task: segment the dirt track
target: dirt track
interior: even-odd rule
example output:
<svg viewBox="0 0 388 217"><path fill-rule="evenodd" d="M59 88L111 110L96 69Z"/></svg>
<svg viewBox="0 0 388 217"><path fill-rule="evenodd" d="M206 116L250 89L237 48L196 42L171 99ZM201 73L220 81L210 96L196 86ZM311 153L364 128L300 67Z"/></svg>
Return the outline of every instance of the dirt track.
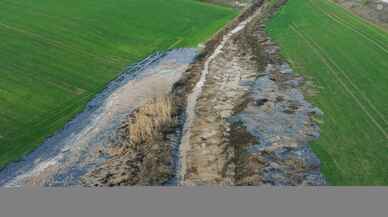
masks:
<svg viewBox="0 0 388 217"><path fill-rule="evenodd" d="M237 25L222 36L217 44L202 64L201 76L187 99L186 118L180 150L181 154L179 179L181 185L321 185L326 184L319 171L319 161L311 151L306 144L319 136L319 127L311 121L311 116L321 112L304 100L300 88L303 78L294 76L292 70L278 55L279 48L266 37L261 23L272 11L268 4L257 1L255 7L247 12L250 16L245 16Z"/></svg>
<svg viewBox="0 0 388 217"><path fill-rule="evenodd" d="M220 44L204 64L204 68L201 74L201 79L197 84L193 92L188 99L187 117L185 126L184 135L181 145L181 158L182 162L181 173L181 185L206 184L233 184L234 168L233 162L234 151L233 147L228 140L228 132L231 130L229 124L225 120L233 114L236 107L243 102L239 101L248 93L248 87L241 85L241 82L245 82L254 81L257 73L257 64L253 48L247 43L250 42L243 37L243 32L246 27L261 11L259 10L246 19L224 36Z"/></svg>

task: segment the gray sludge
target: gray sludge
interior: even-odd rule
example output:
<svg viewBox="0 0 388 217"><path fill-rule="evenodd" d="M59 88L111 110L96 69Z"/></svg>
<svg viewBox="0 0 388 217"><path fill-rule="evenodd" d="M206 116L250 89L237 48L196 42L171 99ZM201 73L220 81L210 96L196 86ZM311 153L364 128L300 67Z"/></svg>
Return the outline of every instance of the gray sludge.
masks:
<svg viewBox="0 0 388 217"><path fill-rule="evenodd" d="M25 186L62 186L79 185L79 177L95 168L106 160L106 156L99 154L99 150L106 148L110 145L118 128L129 113L144 103L150 98L170 91L172 86L180 77L187 67L194 59L197 54L196 49L178 49L163 53L156 53L135 64L131 65L116 79L108 84L106 88L88 103L84 111L79 114L61 130L49 138L34 151L18 162L12 163L0 171L0 186L12 187Z"/></svg>
<svg viewBox="0 0 388 217"><path fill-rule="evenodd" d="M252 89L249 96L251 99L246 108L241 112L230 119L231 122L242 124L247 130L252 135L257 139L258 143L247 148L248 155L262 159L263 165L259 172L262 179L262 183L277 186L302 185L310 185L317 186L327 184L320 172L320 161L311 150L308 144L319 137L319 126L311 121L311 116L315 115L317 116L322 115L321 111L313 106L305 100L303 95L298 88L303 82L303 78L294 76L291 68L286 63L278 65L268 64L264 73L266 75L260 77L251 85ZM274 73L279 73L283 76L289 78L282 81L274 81L273 76Z"/></svg>

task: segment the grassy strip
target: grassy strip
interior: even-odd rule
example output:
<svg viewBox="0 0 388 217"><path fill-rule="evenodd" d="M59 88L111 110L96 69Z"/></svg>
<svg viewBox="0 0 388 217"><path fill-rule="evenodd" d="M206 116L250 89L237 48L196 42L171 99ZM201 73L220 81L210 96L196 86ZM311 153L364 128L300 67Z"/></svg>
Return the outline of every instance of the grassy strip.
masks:
<svg viewBox="0 0 388 217"><path fill-rule="evenodd" d="M126 65L137 61L158 50L165 50L170 48L195 46L209 37L238 13L231 9L190 0L117 0L113 1L103 0L72 0L60 1L38 0L1 0L0 5L0 127L0 167L13 160L17 159L34 149L48 136L60 128L77 113L81 111L87 102L111 80L115 78Z"/></svg>
<svg viewBox="0 0 388 217"><path fill-rule="evenodd" d="M322 131L321 139L312 146L323 162L323 171L332 185L388 185L388 167L384 164L388 159L388 89L388 61L388 33L377 27L352 14L328 0L294 0L288 2L268 24L267 31L275 41L281 45L283 54L295 69L313 81L319 91L319 95L309 98L312 102L323 110L325 117L321 126Z"/></svg>

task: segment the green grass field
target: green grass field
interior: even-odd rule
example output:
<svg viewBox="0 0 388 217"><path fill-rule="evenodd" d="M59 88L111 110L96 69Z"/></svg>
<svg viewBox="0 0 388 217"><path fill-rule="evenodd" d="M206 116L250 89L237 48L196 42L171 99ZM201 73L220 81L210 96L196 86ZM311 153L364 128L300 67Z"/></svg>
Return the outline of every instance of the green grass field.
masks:
<svg viewBox="0 0 388 217"><path fill-rule="evenodd" d="M312 147L323 163L323 172L331 185L388 185L388 41L388 33L381 29L355 16L328 0L290 0L268 24L267 30L270 35L282 48L282 53L292 65L295 70L313 81L320 93L310 100L325 113L321 127L321 138Z"/></svg>
<svg viewBox="0 0 388 217"><path fill-rule="evenodd" d="M200 42L205 40L238 13L230 9L203 3L193 0L63 0L59 1L41 0L0 0L0 166L17 159L37 147L45 138L64 126L65 123L84 108L85 104L111 80L115 78L127 65L139 60L154 52L174 47L196 46Z"/></svg>

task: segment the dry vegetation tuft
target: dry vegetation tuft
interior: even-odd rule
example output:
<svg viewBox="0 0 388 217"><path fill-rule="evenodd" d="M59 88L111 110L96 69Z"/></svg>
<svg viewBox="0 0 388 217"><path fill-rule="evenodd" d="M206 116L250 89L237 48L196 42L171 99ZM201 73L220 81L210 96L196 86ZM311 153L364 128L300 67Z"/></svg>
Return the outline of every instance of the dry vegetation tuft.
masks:
<svg viewBox="0 0 388 217"><path fill-rule="evenodd" d="M138 144L148 142L153 140L156 136L161 135L164 131L169 129L176 124L175 107L173 101L170 96L164 96L153 99L140 108L132 116L131 114L128 127L129 135L129 139L132 144Z"/></svg>

